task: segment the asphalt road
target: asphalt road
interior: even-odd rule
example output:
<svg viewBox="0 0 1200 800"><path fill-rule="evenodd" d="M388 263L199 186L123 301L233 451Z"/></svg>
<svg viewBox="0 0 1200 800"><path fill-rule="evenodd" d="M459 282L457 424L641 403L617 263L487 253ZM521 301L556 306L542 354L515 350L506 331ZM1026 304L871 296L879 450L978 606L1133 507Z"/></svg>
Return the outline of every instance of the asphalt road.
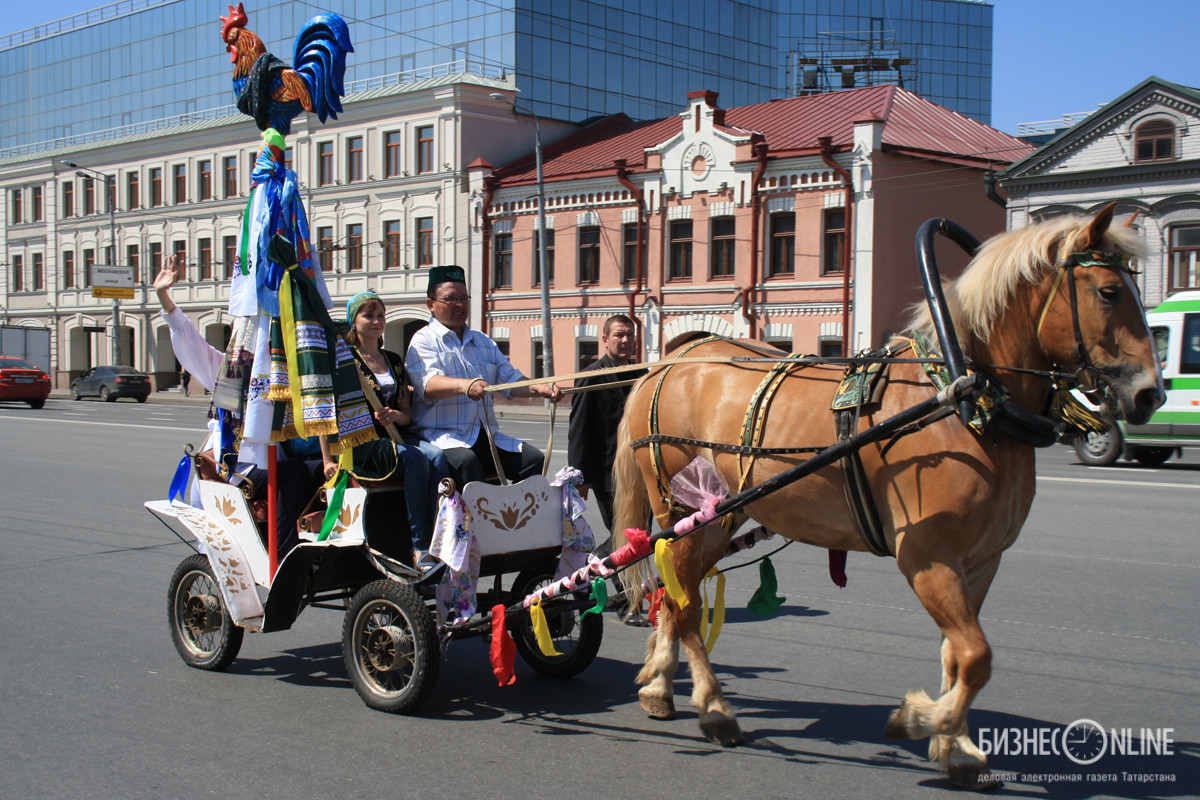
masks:
<svg viewBox="0 0 1200 800"><path fill-rule="evenodd" d="M340 655L341 614L316 608L304 612L290 631L247 637L239 658L225 674L186 668L172 648L165 621L169 574L189 551L142 508L142 501L164 497L183 442L200 440L204 408L196 403L103 404L52 399L42 411L0 403L0 579L0 775L0 798L308 798L425 797L464 793L504 799L568 794L607 797L933 797L954 790L924 758L925 743L889 742L883 735L886 716L908 689L938 689L938 633L890 560L851 554L847 589L829 582L824 552L795 545L773 557L786 602L774 618L759 621L743 609L758 582L754 568L729 574L727 622L712 657L748 738L745 746L723 750L698 736L686 669L677 680L679 719L651 721L638 708L633 678L640 665L646 632L608 618L600 657L582 676L562 682L542 678L520 664L515 686L497 688L480 641L455 642L445 655L438 686L418 717L394 717L365 708L349 684ZM1084 468L1066 447L1040 453L1038 499L1022 537L1006 555L984 610L984 626L996 654L992 679L975 702L970 727L1026 739L1026 753L991 756L993 769L1012 773L997 794L1026 797L1195 797L1200 789L1200 557L1195 516L1200 505L1200 453L1160 467ZM1105 755L1087 767L1035 749L1083 718L1098 722L1111 740L1130 728L1135 747L1154 736L1171 754ZM543 446L549 429L544 421L505 418L503 429ZM565 459L565 419L555 435L555 466Z"/></svg>

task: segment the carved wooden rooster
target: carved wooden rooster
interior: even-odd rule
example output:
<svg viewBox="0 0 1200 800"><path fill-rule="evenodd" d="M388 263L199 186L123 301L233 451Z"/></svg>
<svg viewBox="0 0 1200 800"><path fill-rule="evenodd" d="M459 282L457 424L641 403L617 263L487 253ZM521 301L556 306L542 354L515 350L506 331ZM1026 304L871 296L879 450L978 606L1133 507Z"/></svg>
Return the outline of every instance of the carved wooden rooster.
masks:
<svg viewBox="0 0 1200 800"><path fill-rule="evenodd" d="M229 5L229 17L220 17L223 24L222 37L234 65L233 84L239 110L253 117L260 131L274 128L284 135L290 133L291 120L303 110L315 113L323 123L327 118L337 119L337 113L343 111L339 99L344 93L344 74L347 54L354 51L345 22L335 14L320 14L307 21L296 38L293 67L289 67L279 59L267 52L261 39L246 28L247 18L243 4L239 2L236 9Z"/></svg>

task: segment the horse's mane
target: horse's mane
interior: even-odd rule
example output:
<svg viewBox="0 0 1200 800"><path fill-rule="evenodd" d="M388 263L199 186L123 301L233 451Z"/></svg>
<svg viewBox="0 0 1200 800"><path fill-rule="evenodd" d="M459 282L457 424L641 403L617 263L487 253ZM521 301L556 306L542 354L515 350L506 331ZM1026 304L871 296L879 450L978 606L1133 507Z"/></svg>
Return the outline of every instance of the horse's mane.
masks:
<svg viewBox="0 0 1200 800"><path fill-rule="evenodd" d="M1037 284L1055 265L1059 242L1073 231L1082 228L1091 222L1091 217L1068 215L991 237L981 247L959 278L945 287L946 300L961 344L969 354L975 342L987 342L994 327L1022 283ZM1123 224L1110 225L1104 235L1104 251L1109 254L1122 253L1136 257L1143 251L1139 233ZM920 303L911 307L904 335L922 338L931 343L937 343L935 328L927 304Z"/></svg>

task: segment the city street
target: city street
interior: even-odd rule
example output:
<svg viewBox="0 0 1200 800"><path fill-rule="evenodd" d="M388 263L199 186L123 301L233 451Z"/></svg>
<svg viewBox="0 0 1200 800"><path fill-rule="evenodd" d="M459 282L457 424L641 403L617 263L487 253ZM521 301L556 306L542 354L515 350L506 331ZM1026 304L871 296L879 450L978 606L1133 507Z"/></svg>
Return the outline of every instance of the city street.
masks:
<svg viewBox="0 0 1200 800"><path fill-rule="evenodd" d="M14 798L404 798L467 794L494 798L595 797L898 798L946 796L952 787L925 759L926 743L885 739L886 717L908 690L938 691L938 631L890 560L852 552L844 590L829 581L824 551L794 545L772 557L786 604L763 621L744 610L759 581L757 567L728 574L726 623L711 657L746 734L746 744L729 750L703 741L689 703L690 679L682 665L676 683L678 720L652 721L638 707L634 677L641 664L647 630L625 626L609 613L599 658L578 678L554 682L517 663L517 684L499 688L480 640L454 642L445 654L437 687L417 717L393 716L367 709L347 680L340 649L342 615L309 608L290 631L247 636L239 657L224 674L191 670L176 655L167 628L167 583L176 564L192 552L141 506L147 500L164 498L183 443L202 441L206 405L153 397L145 404L50 399L43 410L0 403L0 571L5 593L0 608L0 772L5 776L0 796ZM1108 468L1084 468L1066 446L1039 452L1038 495L1022 536L1005 556L983 612L983 625L995 652L991 681L975 701L970 730L1010 749L990 757L993 770L1009 774L997 796L1093 798L1194 797L1200 784L1200 585L1200 449L1153 470L1127 463ZM1086 766L1046 747L1078 720L1094 720L1112 741L1127 728L1132 736ZM544 448L549 432L545 419L505 416L502 429ZM554 469L565 463L567 412L562 410L554 437ZM729 562L747 561L778 546L774 539Z"/></svg>

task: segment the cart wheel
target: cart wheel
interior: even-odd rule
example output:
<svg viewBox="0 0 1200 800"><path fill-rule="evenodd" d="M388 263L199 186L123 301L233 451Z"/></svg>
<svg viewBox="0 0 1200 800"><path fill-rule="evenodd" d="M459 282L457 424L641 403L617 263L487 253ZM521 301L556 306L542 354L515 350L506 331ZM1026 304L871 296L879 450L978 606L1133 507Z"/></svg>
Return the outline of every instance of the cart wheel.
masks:
<svg viewBox="0 0 1200 800"><path fill-rule="evenodd" d="M580 619L580 610L556 607L553 603L544 607L547 622L555 647L563 655L546 657L539 648L530 618L527 614L517 617L520 621L513 626L512 633L517 650L527 664L542 675L557 678L569 678L581 672L591 664L599 651L603 636L603 621L599 615L592 614ZM527 596L539 588L551 584L554 570L547 568L527 570L518 574L512 588L514 602Z"/></svg>
<svg viewBox="0 0 1200 800"><path fill-rule="evenodd" d="M384 579L367 585L354 596L345 617L343 631L343 655L347 672L356 690L366 705L378 710L394 713L408 713L416 710L431 693L438 674L440 653L433 619L425 604L408 583Z"/></svg>
<svg viewBox="0 0 1200 800"><path fill-rule="evenodd" d="M200 669L218 671L226 669L236 658L243 640L244 630L235 625L226 611L219 587L206 556L198 554L184 559L176 569L171 579L168 600L169 625L173 642L182 659L190 666Z"/></svg>

